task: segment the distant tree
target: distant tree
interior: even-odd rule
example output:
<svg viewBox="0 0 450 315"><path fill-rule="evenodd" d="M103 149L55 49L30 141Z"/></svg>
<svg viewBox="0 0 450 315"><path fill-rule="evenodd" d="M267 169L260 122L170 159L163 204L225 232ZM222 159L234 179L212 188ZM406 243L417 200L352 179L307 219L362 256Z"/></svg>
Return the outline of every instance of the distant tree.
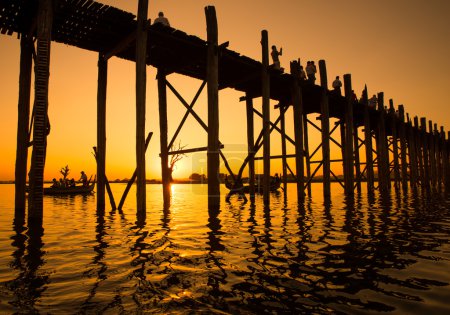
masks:
<svg viewBox="0 0 450 315"><path fill-rule="evenodd" d="M62 175L64 180L66 179L70 172L70 170L67 164L65 167L61 168L60 172Z"/></svg>
<svg viewBox="0 0 450 315"><path fill-rule="evenodd" d="M174 169L175 171L176 163L183 159L186 155L187 154L181 153L177 153L170 155L169 168L169 178L170 182L173 182L173 178L172 176ZM177 152L183 150L187 145L182 146L180 141L177 146L172 145L169 151L172 152Z"/></svg>

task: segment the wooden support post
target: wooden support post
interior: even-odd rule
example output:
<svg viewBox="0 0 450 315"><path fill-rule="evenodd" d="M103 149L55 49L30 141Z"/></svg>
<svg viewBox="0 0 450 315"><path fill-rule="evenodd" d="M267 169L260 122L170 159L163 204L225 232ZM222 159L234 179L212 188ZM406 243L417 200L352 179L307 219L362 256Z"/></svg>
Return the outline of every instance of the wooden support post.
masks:
<svg viewBox="0 0 450 315"><path fill-rule="evenodd" d="M443 127L441 127L441 138L442 158L442 162L443 182L445 192L450 190L450 179L449 156L448 145Z"/></svg>
<svg viewBox="0 0 450 315"><path fill-rule="evenodd" d="M218 94L218 31L216 13L214 6L206 6L205 11L207 26L207 39L208 43L207 56L207 84L208 106L208 142L207 165L208 189L208 205L210 210L218 210L220 206L220 193L219 170L220 163L219 148L219 117Z"/></svg>
<svg viewBox="0 0 450 315"><path fill-rule="evenodd" d="M136 159L137 181L137 191L136 195L137 209L137 216L142 219L145 218L146 208L146 171L145 148L145 130L146 108L146 85L147 35L147 26L148 0L139 0L138 5L137 23L136 44Z"/></svg>
<svg viewBox="0 0 450 315"><path fill-rule="evenodd" d="M408 189L408 185L407 181L408 179L407 152L407 142L406 131L405 118L404 109L403 105L399 105L398 108L399 128L400 150L401 158L400 156L401 162L401 181L403 190L405 191Z"/></svg>
<svg viewBox="0 0 450 315"><path fill-rule="evenodd" d="M424 176L423 186L428 192L430 189L430 176L429 151L428 138L426 130L426 120L425 116L420 118L421 130L421 135L423 144L423 148L422 152L423 156Z"/></svg>
<svg viewBox="0 0 450 315"><path fill-rule="evenodd" d="M128 182L120 201L118 207L119 210L122 210L123 205L125 201L129 191L132 185L135 181L137 177L137 168L136 168L132 176ZM154 132L150 132L147 136L145 143L145 150L147 150L147 148L152 137L153 133Z"/></svg>
<svg viewBox="0 0 450 315"><path fill-rule="evenodd" d="M393 160L394 182L394 186L397 191L400 187L400 170L399 159L398 138L397 123L398 119L395 113L395 110L394 106L393 101L391 98L389 101L389 114L391 127L392 139Z"/></svg>
<svg viewBox="0 0 450 315"><path fill-rule="evenodd" d="M262 49L262 100L263 122L263 132L264 130L263 138L263 158L264 156L263 165L263 196L264 204L267 205L269 204L270 184L270 88L269 63L268 34L266 30L262 30L262 37L261 41Z"/></svg>
<svg viewBox="0 0 450 315"><path fill-rule="evenodd" d="M29 130L30 108L31 81L32 69L32 60L33 42L31 38L24 34L22 34L20 45L21 48L20 61L19 92L18 107L17 144L16 153L15 176L15 210L17 214L22 214L19 216L24 217L26 202L26 186L27 172L28 150L29 137L28 136Z"/></svg>
<svg viewBox="0 0 450 315"><path fill-rule="evenodd" d="M345 177L345 191L347 195L353 195L354 191L354 166L353 143L353 125L353 95L351 78L351 74L344 74L344 85L346 101L345 114L345 145L344 149L345 155L344 163L345 163L344 169Z"/></svg>
<svg viewBox="0 0 450 315"><path fill-rule="evenodd" d="M423 140L421 134L418 117L416 115L414 118L414 127L413 129L415 136L414 135L416 146L416 155L418 163L418 178L420 181L420 183L423 187L424 183L425 173L424 169L424 165L423 144Z"/></svg>
<svg viewBox="0 0 450 315"><path fill-rule="evenodd" d="M49 0L39 1L37 17L37 54L35 68L35 98L34 115L33 146L29 179L29 200L28 223L34 226L34 222L38 226L42 226L43 212L43 177L45 164L48 128L49 124L48 119L48 88L49 82L50 52L51 34L53 18L53 1Z"/></svg>
<svg viewBox="0 0 450 315"><path fill-rule="evenodd" d="M279 108L281 120L280 121L281 135L282 157L282 177L281 175L283 186L283 190L284 196L286 199L287 195L287 163L286 154L287 154L286 147L286 140L285 119L285 111L284 104L280 104Z"/></svg>
<svg viewBox="0 0 450 315"><path fill-rule="evenodd" d="M432 190L435 191L437 187L437 176L436 159L435 155L436 151L435 144L433 128L433 124L431 120L428 121L429 125L429 133L428 137L429 151L430 174L430 181Z"/></svg>
<svg viewBox="0 0 450 315"><path fill-rule="evenodd" d="M249 158L248 162L249 172L249 181L250 199L253 203L255 199L255 167L254 156L255 152L254 143L254 129L253 104L253 100L248 93L246 96L246 104L247 126L247 134L248 154Z"/></svg>
<svg viewBox="0 0 450 315"><path fill-rule="evenodd" d="M387 194L389 190L389 180L390 182L389 173L389 162L387 141L386 132L386 126L385 117L386 115L384 107L384 93L380 92L378 95L378 113L379 117L378 122L378 137L377 141L378 161L378 179L380 191L382 193Z"/></svg>
<svg viewBox="0 0 450 315"><path fill-rule="evenodd" d="M308 123L307 114L303 114L303 120L304 148L304 152L306 168L306 175L308 180L307 189L308 196L310 197L312 196L311 179L311 166L310 155L309 146L308 127Z"/></svg>
<svg viewBox="0 0 450 315"><path fill-rule="evenodd" d="M358 127L354 124L353 140L354 144L354 152L355 172L356 188L358 193L360 194L361 192L361 183L362 179L361 172L360 155L359 150L359 144Z"/></svg>
<svg viewBox="0 0 450 315"><path fill-rule="evenodd" d="M415 132L415 128L412 125L411 121L408 121L407 125L408 137L408 142L409 162L410 182L411 188L415 191L417 188L417 183L419 176L418 160L417 151L417 141Z"/></svg>
<svg viewBox="0 0 450 315"><path fill-rule="evenodd" d="M365 147L366 157L366 169L367 185L367 189L369 194L373 193L374 189L374 178L373 163L372 140L372 135L370 121L368 102L368 96L367 87L366 85L363 94L364 118Z"/></svg>
<svg viewBox="0 0 450 315"><path fill-rule="evenodd" d="M164 69L158 69L157 77L158 83L159 114L160 132L160 145L161 169L163 192L163 199L166 206L170 204L170 174L168 156L168 152L170 148L168 148L168 133L167 110L167 100L166 81L166 77Z"/></svg>
<svg viewBox="0 0 450 315"><path fill-rule="evenodd" d="M106 176L105 178L106 170L106 108L107 86L107 70L108 62L103 57L101 53L99 53L98 64L98 76L97 99L97 151L96 155L97 165L97 211L105 211L105 194Z"/></svg>
<svg viewBox="0 0 450 315"><path fill-rule="evenodd" d="M323 168L322 166L323 174L323 188L324 198L327 203L330 199L331 194L330 175L330 149L329 114L328 89L326 65L325 60L319 60L319 68L322 91L321 92L321 118L322 140L322 152Z"/></svg>
<svg viewBox="0 0 450 315"><path fill-rule="evenodd" d="M107 178L106 173L104 173L104 179L106 190L108 194L110 201L110 203L112 210L116 210L116 206L114 197ZM94 156L96 160L97 165L98 163L98 148L94 146L93 148L94 152ZM102 209L97 208L98 213L102 214L104 212L104 208Z"/></svg>
<svg viewBox="0 0 450 315"><path fill-rule="evenodd" d="M436 155L436 171L437 189L439 193L442 189L442 150L440 138L440 133L438 129L437 124L434 124L434 135Z"/></svg>
<svg viewBox="0 0 450 315"><path fill-rule="evenodd" d="M300 202L304 200L304 166L303 162L304 158L303 141L303 105L302 93L300 81L300 64L296 61L292 61L290 64L290 71L293 79L292 86L293 115L294 127L295 149L296 176L297 194L297 201Z"/></svg>

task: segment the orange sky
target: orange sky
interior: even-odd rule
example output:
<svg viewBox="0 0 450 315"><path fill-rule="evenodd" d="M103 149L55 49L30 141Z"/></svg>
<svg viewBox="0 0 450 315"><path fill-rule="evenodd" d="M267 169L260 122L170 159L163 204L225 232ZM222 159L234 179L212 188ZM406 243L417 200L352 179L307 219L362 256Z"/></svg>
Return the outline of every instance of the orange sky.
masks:
<svg viewBox="0 0 450 315"><path fill-rule="evenodd" d="M385 0L371 1L353 0L335 1L319 0L311 1L295 0L265 1L219 0L201 1L149 0L149 18L154 19L159 11L164 11L172 26L201 38L206 38L205 5L216 6L219 29L219 42L230 41L229 49L259 60L261 55L260 40L261 29L269 31L269 43L283 47L282 66L288 66L290 60L299 58L303 61L326 59L329 78L351 72L353 86L358 96L366 83L370 94L383 91L386 99L393 98L395 105L402 104L411 115L424 116L441 126L450 128L448 89L450 85L450 19L450 0ZM72 171L70 176L77 177L82 169L89 174L95 174L95 163L90 151L96 142L97 53L84 51L73 47L52 43L51 54L49 113L52 129L49 135L45 178L59 177L58 170L68 164ZM135 167L135 64L112 57L109 63L107 105L107 177L111 179L130 177ZM14 176L16 141L19 62L19 40L14 36L0 35L0 99L2 140L0 150L0 180L12 180ZM231 89L219 93L220 119L220 141L225 144L225 153L232 161L239 161L246 148L246 134L245 105L238 100L242 94ZM154 68L148 67L146 130L155 132L147 153L147 178L160 178L158 102ZM190 117L180 136L181 144L190 147L206 146L206 132ZM202 153L183 159L174 173L174 178L186 178L193 172L206 172L206 154ZM189 103L202 82L172 74L168 79ZM169 139L186 111L168 90L169 114ZM111 0L102 2L132 12L137 11L137 0ZM195 107L198 114L207 122L205 90ZM273 133L272 154L280 154L279 134ZM287 131L292 135L292 113L288 110ZM311 132L311 147L319 142L318 133ZM332 158L339 157L339 151L333 146ZM256 136L261 124L255 115ZM272 169L279 172L279 163L275 162ZM261 108L260 100L255 100L255 108ZM271 116L274 121L277 112L273 111ZM239 164L233 164L236 172Z"/></svg>

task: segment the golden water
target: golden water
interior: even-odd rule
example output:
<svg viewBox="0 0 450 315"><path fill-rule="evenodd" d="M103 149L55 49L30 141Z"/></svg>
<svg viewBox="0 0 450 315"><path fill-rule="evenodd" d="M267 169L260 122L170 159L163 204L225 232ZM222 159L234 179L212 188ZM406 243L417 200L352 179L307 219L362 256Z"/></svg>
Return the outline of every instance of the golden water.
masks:
<svg viewBox="0 0 450 315"><path fill-rule="evenodd" d="M108 314L125 313L215 313L219 314L308 313L373 313L379 312L449 314L450 278L450 198L442 194L432 196L407 194L381 198L377 195L371 200L364 194L347 201L337 183L332 185L332 205L323 205L321 184L313 184L313 196L300 206L296 204L295 186L289 184L286 201L282 193L272 195L270 207L263 207L260 196L254 206L234 197L226 204L224 186L221 207L219 213L209 213L207 207L207 187L203 185L173 185L171 205L164 211L160 185L147 185L147 213L145 219L136 220L134 186L130 192L123 211L106 211L103 215L96 212L96 196L44 197L44 230L34 235L29 232L26 225L14 220L14 185L0 185L0 313ZM122 184L111 184L114 194L118 200L126 186Z"/></svg>

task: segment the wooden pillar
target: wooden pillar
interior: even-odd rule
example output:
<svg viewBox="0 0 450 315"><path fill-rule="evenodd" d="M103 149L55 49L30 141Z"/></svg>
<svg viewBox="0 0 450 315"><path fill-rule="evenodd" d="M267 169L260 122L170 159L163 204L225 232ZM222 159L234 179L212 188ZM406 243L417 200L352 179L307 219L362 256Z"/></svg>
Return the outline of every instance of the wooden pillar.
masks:
<svg viewBox="0 0 450 315"><path fill-rule="evenodd" d="M159 116L160 132L160 148L162 185L163 187L163 199L166 206L170 204L170 174L168 156L168 152L170 148L168 148L168 133L167 110L167 101L166 78L165 71L162 69L158 69L157 77L158 83Z"/></svg>
<svg viewBox="0 0 450 315"><path fill-rule="evenodd" d="M419 173L417 151L417 144L415 132L415 129L412 125L411 121L408 121L407 125L408 137L408 150L409 154L410 180L410 184L412 189L415 190L417 189L417 182L419 177Z"/></svg>
<svg viewBox="0 0 450 315"><path fill-rule="evenodd" d="M136 45L136 159L137 181L137 214L141 219L145 217L146 209L146 172L145 149L145 130L146 108L146 80L147 28L148 0L139 0L138 7Z"/></svg>
<svg viewBox="0 0 450 315"><path fill-rule="evenodd" d="M449 191L450 189L450 182L449 155L448 146L445 133L443 127L441 127L441 138L442 158L442 165L443 179L443 183L445 191Z"/></svg>
<svg viewBox="0 0 450 315"><path fill-rule="evenodd" d="M353 135L354 149L354 154L355 170L356 188L358 193L361 193L361 168L360 163L359 144L358 127L357 127L354 122L354 131Z"/></svg>
<svg viewBox="0 0 450 315"><path fill-rule="evenodd" d="M253 105L253 100L249 94L246 94L246 104L247 126L247 133L248 153L249 159L248 163L249 169L249 179L250 199L253 203L255 199L255 173L254 152L255 148L254 147L254 128Z"/></svg>
<svg viewBox="0 0 450 315"><path fill-rule="evenodd" d="M428 138L429 148L429 152L430 174L430 181L432 190L435 191L437 187L437 175L436 160L435 153L436 155L435 141L434 139L433 124L431 120L428 121L429 125L429 133Z"/></svg>
<svg viewBox="0 0 450 315"><path fill-rule="evenodd" d="M106 108L107 86L107 69L108 61L104 59L102 54L99 52L98 67L98 78L97 101L97 152L96 156L97 162L97 211L104 211L105 207L106 167Z"/></svg>
<svg viewBox="0 0 450 315"><path fill-rule="evenodd" d="M47 138L49 122L48 121L48 96L49 74L51 33L53 18L53 1L49 0L43 0L39 2L37 18L37 52L35 68L35 98L34 115L33 146L29 179L29 202L28 221L30 225L34 223L38 226L42 225L43 211L43 179L46 154Z"/></svg>
<svg viewBox="0 0 450 315"><path fill-rule="evenodd" d="M379 117L378 122L378 137L377 141L378 161L378 179L380 191L382 193L388 193L390 180L389 175L389 165L388 150L386 132L386 128L384 102L384 93L380 92L378 95L378 113Z"/></svg>
<svg viewBox="0 0 450 315"><path fill-rule="evenodd" d="M328 99L327 76L326 65L325 60L319 60L319 68L322 91L321 92L321 118L322 140L323 179L323 186L324 200L329 201L331 195L330 178L330 149L329 114L329 103Z"/></svg>
<svg viewBox="0 0 450 315"><path fill-rule="evenodd" d="M286 156L287 152L286 149L286 140L285 119L285 109L284 107L288 105L280 104L279 108L280 112L280 123L281 135L282 157L282 174L283 192L286 199L287 195L287 161Z"/></svg>
<svg viewBox="0 0 450 315"><path fill-rule="evenodd" d="M351 78L351 74L344 74L344 84L346 101L345 114L345 145L344 149L345 155L344 163L345 163L344 169L344 173L346 173L345 180L345 191L347 195L353 195L354 191L354 166L353 143L353 96Z"/></svg>
<svg viewBox="0 0 450 315"><path fill-rule="evenodd" d="M19 87L17 138L16 158L15 171L15 209L16 213L24 214L25 212L27 168L29 135L30 103L31 85L32 63L33 42L31 38L24 34L22 34L20 43L21 47L20 64Z"/></svg>
<svg viewBox="0 0 450 315"><path fill-rule="evenodd" d="M400 147L401 161L401 178L402 188L405 192L408 188L408 177L407 154L407 142L406 133L405 118L404 109L403 105L399 105L398 108L399 130Z"/></svg>
<svg viewBox="0 0 450 315"><path fill-rule="evenodd" d="M304 152L306 168L306 175L309 182L309 183L306 188L307 188L307 192L309 197L313 196L312 195L311 182L310 177L311 179L311 170L310 155L309 146L308 129L308 125L307 116L306 112L303 116L303 124L304 144Z"/></svg>
<svg viewBox="0 0 450 315"><path fill-rule="evenodd" d="M416 156L418 163L418 178L420 181L420 183L423 187L425 175L424 166L423 144L423 140L421 134L418 117L416 115L414 118L414 127L413 129L415 136L414 135L416 146Z"/></svg>
<svg viewBox="0 0 450 315"><path fill-rule="evenodd" d="M263 196L264 204L268 205L270 200L269 201L270 183L270 78L268 70L269 64L268 38L268 34L266 30L263 30L262 33L261 46L262 44L262 100L263 122L263 129L264 131L263 138Z"/></svg>
<svg viewBox="0 0 450 315"><path fill-rule="evenodd" d="M220 162L219 149L219 117L218 94L218 31L216 13L214 6L206 6L205 11L207 26L207 39L208 43L207 58L207 84L208 106L208 141L207 164L208 188L208 205L210 210L218 210L220 206L220 193L219 170Z"/></svg>
<svg viewBox="0 0 450 315"><path fill-rule="evenodd" d="M373 193L374 187L374 178L373 163L372 140L372 135L370 121L368 102L368 96L367 87L365 87L363 94L364 118L365 147L366 155L366 167L367 187L368 193Z"/></svg>
<svg viewBox="0 0 450 315"><path fill-rule="evenodd" d="M398 119L395 113L395 110L392 99L390 99L389 102L390 103L389 108L389 114L391 126L392 138L393 161L394 181L394 186L397 191L400 187L400 172L399 157L398 140L397 123Z"/></svg>
<svg viewBox="0 0 450 315"><path fill-rule="evenodd" d="M422 154L423 154L424 179L423 184L424 182L424 187L428 192L430 189L430 170L429 157L429 153L428 138L426 130L426 118L422 117L420 118L421 130L421 134L423 146Z"/></svg>
<svg viewBox="0 0 450 315"><path fill-rule="evenodd" d="M434 133L436 161L436 170L437 190L440 192L442 189L442 178L443 180L442 173L442 150L440 138L440 133L438 129L437 124L434 124Z"/></svg>
<svg viewBox="0 0 450 315"><path fill-rule="evenodd" d="M303 128L302 124L303 112L303 103L301 87L300 80L300 64L296 61L290 62L290 70L293 79L292 86L293 114L294 127L295 147L296 178L297 190L297 201L300 202L304 200L304 166L303 162L304 158L303 141Z"/></svg>

